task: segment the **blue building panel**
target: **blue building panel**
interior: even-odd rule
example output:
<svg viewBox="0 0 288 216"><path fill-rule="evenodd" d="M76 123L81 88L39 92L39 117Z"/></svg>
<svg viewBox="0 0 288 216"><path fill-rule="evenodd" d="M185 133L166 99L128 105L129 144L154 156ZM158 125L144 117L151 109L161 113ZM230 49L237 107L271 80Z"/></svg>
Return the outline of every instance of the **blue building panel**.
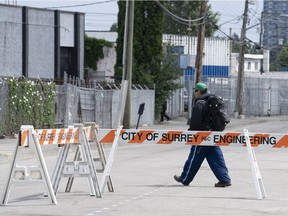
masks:
<svg viewBox="0 0 288 216"><path fill-rule="evenodd" d="M209 77L227 78L229 77L229 66L225 66L203 65L202 71L203 81L204 81ZM194 73L195 69L193 68L188 68L184 70L185 77L186 76L193 76L194 78Z"/></svg>
<svg viewBox="0 0 288 216"><path fill-rule="evenodd" d="M184 72L185 76L189 76L193 75L194 77L194 68L188 68L184 70Z"/></svg>
<svg viewBox="0 0 288 216"><path fill-rule="evenodd" d="M229 74L229 67L227 66L213 66L203 65L203 69L202 74L204 76L213 77L228 78Z"/></svg>

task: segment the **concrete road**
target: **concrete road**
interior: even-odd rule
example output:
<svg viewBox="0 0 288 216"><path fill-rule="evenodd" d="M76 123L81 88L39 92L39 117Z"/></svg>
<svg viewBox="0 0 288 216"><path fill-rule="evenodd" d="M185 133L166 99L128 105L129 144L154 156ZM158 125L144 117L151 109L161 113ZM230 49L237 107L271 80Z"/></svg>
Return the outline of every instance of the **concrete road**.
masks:
<svg viewBox="0 0 288 216"><path fill-rule="evenodd" d="M103 198L90 197L87 183L85 178L79 178L75 179L71 193L64 193L67 178L62 180L57 197L58 205L51 205L48 199L43 197L44 188L42 184L26 184L16 185L12 187L10 198L7 206L0 206L0 215L25 215L29 216L54 215L71 215L136 216L144 216L149 215L154 216L203 215L237 215L241 216L274 215L288 215L288 187L286 186L288 177L287 159L288 149L276 149L261 146L255 149L261 174L268 197L258 201L253 181L246 148L238 146L230 147L222 147L232 180L232 186L228 188L215 188L213 184L217 181L205 160L195 179L188 188L174 181L173 175L180 173L190 150L190 146L180 145L150 145L140 144L138 145L122 145L118 147L116 156L111 173L114 185L115 192L105 191ZM253 117L242 119L233 119L227 130L240 132L245 128L253 132L287 133L288 127L288 116L280 117ZM16 140L7 140L0 140L1 163L0 192L1 196L10 166L11 158ZM154 125L150 128L157 129L178 130L187 129L185 117ZM55 164L58 148L49 145L50 149L43 149L44 155L50 175ZM30 154L24 154L23 163L28 164L35 163ZM110 146L106 145L105 150L108 155ZM73 155L73 149L69 154Z"/></svg>

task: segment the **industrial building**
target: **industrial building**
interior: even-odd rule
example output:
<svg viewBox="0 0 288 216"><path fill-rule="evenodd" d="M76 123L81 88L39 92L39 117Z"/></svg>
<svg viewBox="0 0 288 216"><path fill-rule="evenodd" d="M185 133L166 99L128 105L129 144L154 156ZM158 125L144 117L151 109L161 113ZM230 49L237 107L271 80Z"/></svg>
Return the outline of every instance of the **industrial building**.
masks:
<svg viewBox="0 0 288 216"><path fill-rule="evenodd" d="M54 80L59 81L63 81L64 71L69 75L84 79L84 27L85 13L63 11L12 5L0 4L0 77L26 77L32 79L37 79L37 78Z"/></svg>
<svg viewBox="0 0 288 216"><path fill-rule="evenodd" d="M284 0L264 0L263 14L262 18L263 30L264 28L263 35L263 45L264 49L270 50L270 63L273 64L277 62L277 56L280 51L284 45L288 42L288 1Z"/></svg>

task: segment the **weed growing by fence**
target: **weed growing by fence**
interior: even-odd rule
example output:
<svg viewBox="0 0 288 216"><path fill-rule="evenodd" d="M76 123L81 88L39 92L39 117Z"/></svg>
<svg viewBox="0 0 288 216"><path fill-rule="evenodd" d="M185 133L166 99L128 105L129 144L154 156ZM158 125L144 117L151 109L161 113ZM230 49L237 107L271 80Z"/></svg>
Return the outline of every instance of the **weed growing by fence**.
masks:
<svg viewBox="0 0 288 216"><path fill-rule="evenodd" d="M11 78L7 78L6 82L8 85L8 94L7 117L5 122L2 126L2 133L8 134L12 134L16 132L20 129L21 125L32 125L36 128L50 127L54 124L55 118L55 105L56 87L55 83L51 82L42 82L41 80L33 81L29 80L25 78L19 79Z"/></svg>

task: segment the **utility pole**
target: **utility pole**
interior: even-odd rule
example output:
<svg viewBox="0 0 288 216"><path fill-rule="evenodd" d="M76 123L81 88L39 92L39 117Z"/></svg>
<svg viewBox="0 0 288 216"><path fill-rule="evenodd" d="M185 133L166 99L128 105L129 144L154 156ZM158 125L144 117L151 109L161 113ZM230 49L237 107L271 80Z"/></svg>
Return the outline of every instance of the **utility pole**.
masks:
<svg viewBox="0 0 288 216"><path fill-rule="evenodd" d="M124 60L123 65L123 74L122 79L126 80L128 81L128 85L126 102L124 114L123 124L123 128L128 129L132 128L131 127L131 97L132 75L132 65L133 43L133 37L134 21L133 23L134 17L134 0L126 0L126 8L125 29L125 33L126 37L124 39L124 43L125 47L123 53L123 54L127 55L122 57L126 60Z"/></svg>
<svg viewBox="0 0 288 216"><path fill-rule="evenodd" d="M263 12L261 12L260 27L260 31L259 42L259 46L262 47L263 40L262 42L263 36Z"/></svg>
<svg viewBox="0 0 288 216"><path fill-rule="evenodd" d="M236 115L240 118L244 117L243 114L243 89L244 69L244 59L245 43L246 33L246 29L248 14L248 8L249 0L245 0L245 7L243 17L243 22L241 32L240 42L239 49L239 63L238 72L237 89L236 108L237 110L235 114Z"/></svg>
<svg viewBox="0 0 288 216"><path fill-rule="evenodd" d="M231 74L232 70L232 53L233 49L232 45L233 47L232 32L232 28L230 28L229 31L229 35L230 39L229 37L230 42L230 46L229 53L230 51L229 56L229 74Z"/></svg>
<svg viewBox="0 0 288 216"><path fill-rule="evenodd" d="M203 52L205 37L205 24L206 18L207 4L207 0L203 0L202 2L201 0L200 13L199 17L203 19L200 20L201 23L199 25L198 32L197 49L195 65L195 81L194 79L195 84L201 81L202 79L202 64Z"/></svg>
<svg viewBox="0 0 288 216"><path fill-rule="evenodd" d="M203 52L205 36L205 26L206 16L207 4L207 0L203 0L201 1L199 17L200 19L201 17L198 29L197 42L197 49L195 62L194 75L194 88L196 84L202 80L202 64ZM191 108L189 105L189 113L191 113L191 110L193 106L193 104L195 100L195 96L192 92L192 100L190 104L190 98L189 101L190 105L191 103ZM187 122L188 126L189 125L190 119L190 117ZM189 92L191 89L193 88L189 88Z"/></svg>

